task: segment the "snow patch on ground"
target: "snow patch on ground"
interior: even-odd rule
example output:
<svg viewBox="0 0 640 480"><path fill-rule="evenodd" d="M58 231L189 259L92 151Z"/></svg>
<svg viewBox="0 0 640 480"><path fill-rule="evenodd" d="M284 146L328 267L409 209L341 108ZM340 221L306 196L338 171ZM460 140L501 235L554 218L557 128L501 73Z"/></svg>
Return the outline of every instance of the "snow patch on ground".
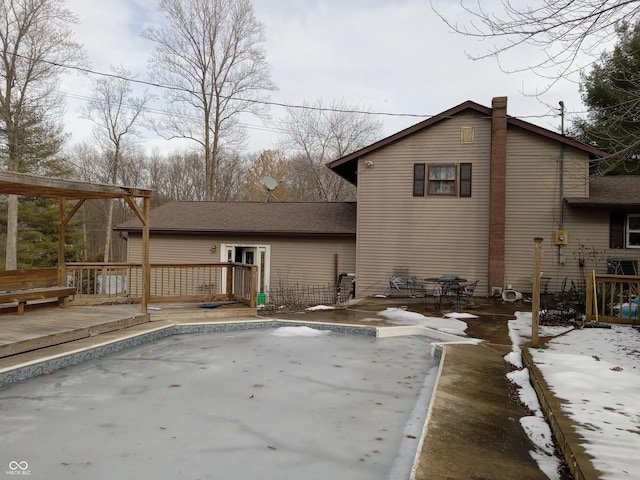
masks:
<svg viewBox="0 0 640 480"><path fill-rule="evenodd" d="M450 312L452 313L447 313L443 316L447 318L462 319L475 319L479 318L478 316L473 314L461 312Z"/></svg>
<svg viewBox="0 0 640 480"><path fill-rule="evenodd" d="M397 325L414 325L423 326L451 334L464 336L467 326L466 322L452 318L448 318L428 317L419 313L408 311L406 309L392 307L394 308L388 308L378 314L385 317L388 321Z"/></svg>
<svg viewBox="0 0 640 480"><path fill-rule="evenodd" d="M276 329L271 333L273 336L284 337L313 337L323 335L330 333L328 330L319 330L304 326L298 327L280 327Z"/></svg>
<svg viewBox="0 0 640 480"><path fill-rule="evenodd" d="M518 393L521 401L532 414L532 415L520 418L520 423L523 429L531 440L535 447L530 453L533 459L537 462L540 469L552 480L560 480L559 468L561 464L561 459L556 455L552 432L542 412L538 398L530 382L529 372L526 368L518 367L520 368L508 373L507 378L512 382L518 386Z"/></svg>
<svg viewBox="0 0 640 480"><path fill-rule="evenodd" d="M640 333L628 325L612 325L610 329L598 328L575 329L564 327L551 327L541 326L539 337L559 335L548 342L546 348L530 349L534 361L554 395L562 400L565 413L572 419L577 431L583 438L582 444L596 469L600 470L604 480L618 480L638 478L637 452L640 448ZM558 476L547 462L550 458L546 422L542 425L538 419L543 420L535 394L529 382L527 370L517 370L507 375L518 386L521 400L535 415L521 419L522 426L536 445L536 451L531 453L542 469L553 480ZM531 339L531 313L516 312L516 320L509 321L509 331L513 345L512 352L505 357L506 361L521 369L521 346Z"/></svg>

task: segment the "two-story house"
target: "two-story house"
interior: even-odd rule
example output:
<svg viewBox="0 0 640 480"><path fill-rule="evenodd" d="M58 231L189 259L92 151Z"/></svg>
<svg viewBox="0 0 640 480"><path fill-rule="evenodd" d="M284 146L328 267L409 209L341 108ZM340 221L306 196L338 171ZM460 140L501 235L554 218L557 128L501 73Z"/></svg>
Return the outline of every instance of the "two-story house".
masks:
<svg viewBox="0 0 640 480"><path fill-rule="evenodd" d="M328 164L331 170L357 186L357 204L175 202L151 211L151 261L205 262L210 261L247 261L260 265L261 291L295 282L312 284L333 283L341 272L355 272L358 298L382 293L395 270L420 278L452 274L479 281L475 295L489 295L508 287L527 293L532 289L534 237L544 237L542 260L544 284L550 290L559 290L565 279L578 281L593 269L601 273L610 268L634 268L640 249L640 177L589 177L589 163L607 155L602 151L552 131L507 115L507 98L497 96L489 107L468 101ZM128 232L129 261L136 261L140 251L140 223L132 220L116 228Z"/></svg>
<svg viewBox="0 0 640 480"><path fill-rule="evenodd" d="M589 162L605 157L606 153L562 135L507 115L507 97L496 97L490 108L468 101L358 151L332 162L329 166L333 171L357 186L356 262L357 294L361 297L377 292L394 270L408 267L410 276L435 276L453 274L480 281L475 294L492 294L509 287L528 293L532 288L534 237L543 237L542 275L549 290L558 290L565 279L578 280L591 268L606 269L608 258L637 258L640 237L640 217L631 212L640 205L640 177L589 178Z"/></svg>

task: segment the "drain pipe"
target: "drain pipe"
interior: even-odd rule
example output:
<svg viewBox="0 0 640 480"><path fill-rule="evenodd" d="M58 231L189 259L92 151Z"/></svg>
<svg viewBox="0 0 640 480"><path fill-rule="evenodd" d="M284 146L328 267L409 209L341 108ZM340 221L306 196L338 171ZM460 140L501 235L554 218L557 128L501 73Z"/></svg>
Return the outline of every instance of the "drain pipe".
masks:
<svg viewBox="0 0 640 480"><path fill-rule="evenodd" d="M560 192L559 199L560 204L559 207L559 230L564 231L564 154L565 146L562 142L560 151L559 166L560 170L559 177L559 194ZM564 128L565 107L563 101L559 102L561 118L561 134L564 138L565 133ZM566 260L564 254L564 248L562 244L558 244L558 262L560 265L564 265Z"/></svg>

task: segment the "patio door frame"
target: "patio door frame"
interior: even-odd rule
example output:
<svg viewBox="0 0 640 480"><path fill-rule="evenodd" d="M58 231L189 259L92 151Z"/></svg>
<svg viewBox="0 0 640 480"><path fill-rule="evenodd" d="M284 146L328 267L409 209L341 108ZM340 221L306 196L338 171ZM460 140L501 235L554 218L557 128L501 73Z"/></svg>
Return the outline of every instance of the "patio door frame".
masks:
<svg viewBox="0 0 640 480"><path fill-rule="evenodd" d="M253 264L257 266L257 292L261 293L265 292L269 285L270 279L270 266L271 246L266 244L225 243L222 243L220 250L220 262L236 262L236 258L239 257L240 263L245 263L249 257L253 257ZM226 293L226 270L222 271L222 286L224 291L221 293Z"/></svg>

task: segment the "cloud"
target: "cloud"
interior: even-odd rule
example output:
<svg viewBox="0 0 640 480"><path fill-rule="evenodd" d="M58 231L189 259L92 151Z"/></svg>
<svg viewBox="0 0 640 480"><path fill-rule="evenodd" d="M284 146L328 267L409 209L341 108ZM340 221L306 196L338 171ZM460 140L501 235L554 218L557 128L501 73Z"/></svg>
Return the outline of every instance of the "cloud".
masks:
<svg viewBox="0 0 640 480"><path fill-rule="evenodd" d="M322 99L325 105L337 100L382 112L434 115L469 99L488 106L492 97L507 95L509 99L509 113L547 128L558 129L559 117L548 116L562 99L570 112L582 109L577 84L566 81L560 82L545 97L546 105L537 98L523 95L523 90L530 93L542 88L546 82L529 72L509 75L502 73L494 60L474 61L467 59L466 51L478 50L479 44L470 38L452 34L424 0L399 0L392 2L380 0L304 0L253 0L256 18L265 24L267 40L264 46L274 82L280 89L271 95L274 101L296 104ZM79 16L76 39L84 44L93 69L107 72L110 65L122 65L145 80L147 60L154 46L139 36L146 24L162 21L153 0L111 0L107 2L87 2L83 0L67 0L67 6ZM91 91L90 78L67 74L62 88L70 94L65 122L68 130L73 133L72 143L79 141L91 131L88 122L78 118L77 110ZM249 151L275 147L277 143L277 133L249 127ZM418 122L419 118L380 117L384 122L384 135L389 135ZM172 151L175 145L148 133L144 143ZM454 15L462 14L458 5L446 4L447 11ZM253 125L266 126L251 116L243 120ZM282 108L274 107L271 114L276 118L285 113ZM155 108L164 108L159 101Z"/></svg>

